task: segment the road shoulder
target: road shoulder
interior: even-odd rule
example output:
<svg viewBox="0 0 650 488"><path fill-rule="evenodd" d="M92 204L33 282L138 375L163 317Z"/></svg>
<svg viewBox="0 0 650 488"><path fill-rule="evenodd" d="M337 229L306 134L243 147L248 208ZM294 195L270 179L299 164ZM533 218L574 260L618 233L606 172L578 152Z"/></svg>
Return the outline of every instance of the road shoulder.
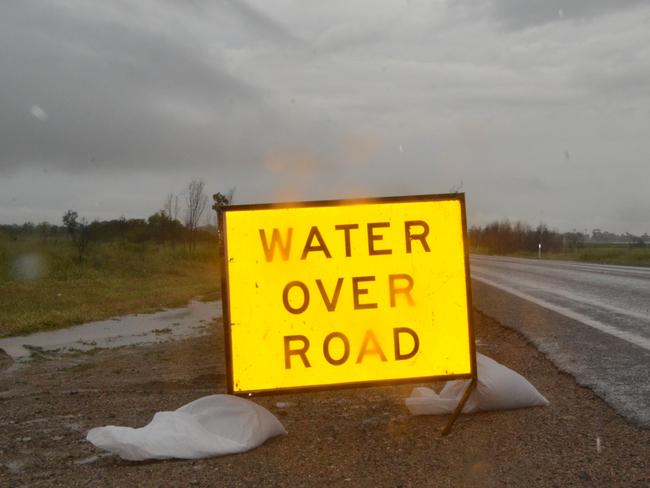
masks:
<svg viewBox="0 0 650 488"><path fill-rule="evenodd" d="M0 478L12 486L82 485L86 486L167 485L228 486L465 486L642 486L648 483L650 432L629 423L589 390L558 369L520 335L481 314L475 314L478 350L522 374L550 400L550 407L462 415L450 436L442 438L439 433L447 417L411 417L402 402L412 387L402 386L262 397L255 400L279 417L290 435L273 439L256 450L239 455L201 460L133 463L104 455L83 439L88 428L103 425L143 426L156 411L174 409L201 396L225 390L223 342L219 326L214 335L167 344L63 356L42 356L28 366L0 375Z"/></svg>

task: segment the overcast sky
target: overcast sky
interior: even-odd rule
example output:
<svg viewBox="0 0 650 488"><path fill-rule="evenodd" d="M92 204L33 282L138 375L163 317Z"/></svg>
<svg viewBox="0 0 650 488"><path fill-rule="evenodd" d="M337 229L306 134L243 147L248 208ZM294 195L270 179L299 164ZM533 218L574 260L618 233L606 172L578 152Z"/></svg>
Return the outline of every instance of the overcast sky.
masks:
<svg viewBox="0 0 650 488"><path fill-rule="evenodd" d="M210 193L236 187L235 203L440 193L458 189L466 193L469 225L507 217L564 230L602 228L617 232L650 233L650 2L641 0L538 0L340 1L314 2L294 0L166 1L5 0L0 17L0 223L57 222L68 207L89 218L146 217L160 208L167 193L181 193L191 179L203 178Z"/></svg>

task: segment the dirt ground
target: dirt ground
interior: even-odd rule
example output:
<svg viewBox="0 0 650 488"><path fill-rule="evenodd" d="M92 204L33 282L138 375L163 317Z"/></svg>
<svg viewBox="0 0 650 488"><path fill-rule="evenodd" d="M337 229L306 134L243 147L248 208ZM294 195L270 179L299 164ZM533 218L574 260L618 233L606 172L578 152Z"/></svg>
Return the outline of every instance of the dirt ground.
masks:
<svg viewBox="0 0 650 488"><path fill-rule="evenodd" d="M42 355L25 367L5 369L0 375L0 486L251 486L438 487L481 486L549 487L586 486L591 487L650 486L650 432L629 424L590 391L559 371L518 334L477 313L475 326L480 351L527 377L550 401L550 406L461 416L448 438L439 435L447 417L411 417L403 402L413 386L387 387L262 397L254 399L280 418L289 436L275 438L249 453L192 461L128 462L102 452L85 440L85 433L92 427L112 424L138 427L147 424L156 411L171 410L199 397L225 390L222 334L174 343L70 355Z"/></svg>

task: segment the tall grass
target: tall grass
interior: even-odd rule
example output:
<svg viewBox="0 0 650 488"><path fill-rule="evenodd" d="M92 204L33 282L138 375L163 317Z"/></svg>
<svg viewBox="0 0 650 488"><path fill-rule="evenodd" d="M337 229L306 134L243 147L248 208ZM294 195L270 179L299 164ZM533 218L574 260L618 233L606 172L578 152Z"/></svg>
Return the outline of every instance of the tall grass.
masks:
<svg viewBox="0 0 650 488"><path fill-rule="evenodd" d="M78 261L75 249L70 242L62 240L40 241L36 239L12 241L0 235L0 336L20 334L108 318L128 313L154 311L162 308L184 305L190 298L199 296L215 299L219 296L218 258L216 245L201 244L191 253L181 246L173 247L154 244L98 243L93 245L82 262Z"/></svg>

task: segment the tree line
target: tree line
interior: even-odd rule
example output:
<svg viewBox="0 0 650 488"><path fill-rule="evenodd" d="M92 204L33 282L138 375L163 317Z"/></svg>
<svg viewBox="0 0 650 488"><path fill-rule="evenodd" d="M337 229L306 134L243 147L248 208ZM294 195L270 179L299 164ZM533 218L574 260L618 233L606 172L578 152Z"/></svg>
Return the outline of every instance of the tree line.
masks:
<svg viewBox="0 0 650 488"><path fill-rule="evenodd" d="M204 181L194 179L180 195L170 193L165 198L161 209L145 219L121 217L117 219L89 221L75 210L69 209L63 214L60 225L43 222L36 224L29 222L19 225L0 225L0 233L11 240L38 239L44 241L68 239L72 241L78 253L79 260L82 260L91 242L153 243L186 246L191 252L199 242L218 242L218 233L215 214L210 212L209 199L205 191ZM216 210L220 207L232 203L234 188L225 194L219 193L214 194L212 209Z"/></svg>
<svg viewBox="0 0 650 488"><path fill-rule="evenodd" d="M624 245L641 247L650 244L650 236L646 233L639 236L628 233L618 234L595 229L590 234L577 231L567 232L560 232L550 229L541 222L536 228L522 221L512 223L508 220L493 221L485 226L472 226L468 232L470 251L494 254L536 253L541 245L542 252L561 253L572 252L587 245Z"/></svg>

